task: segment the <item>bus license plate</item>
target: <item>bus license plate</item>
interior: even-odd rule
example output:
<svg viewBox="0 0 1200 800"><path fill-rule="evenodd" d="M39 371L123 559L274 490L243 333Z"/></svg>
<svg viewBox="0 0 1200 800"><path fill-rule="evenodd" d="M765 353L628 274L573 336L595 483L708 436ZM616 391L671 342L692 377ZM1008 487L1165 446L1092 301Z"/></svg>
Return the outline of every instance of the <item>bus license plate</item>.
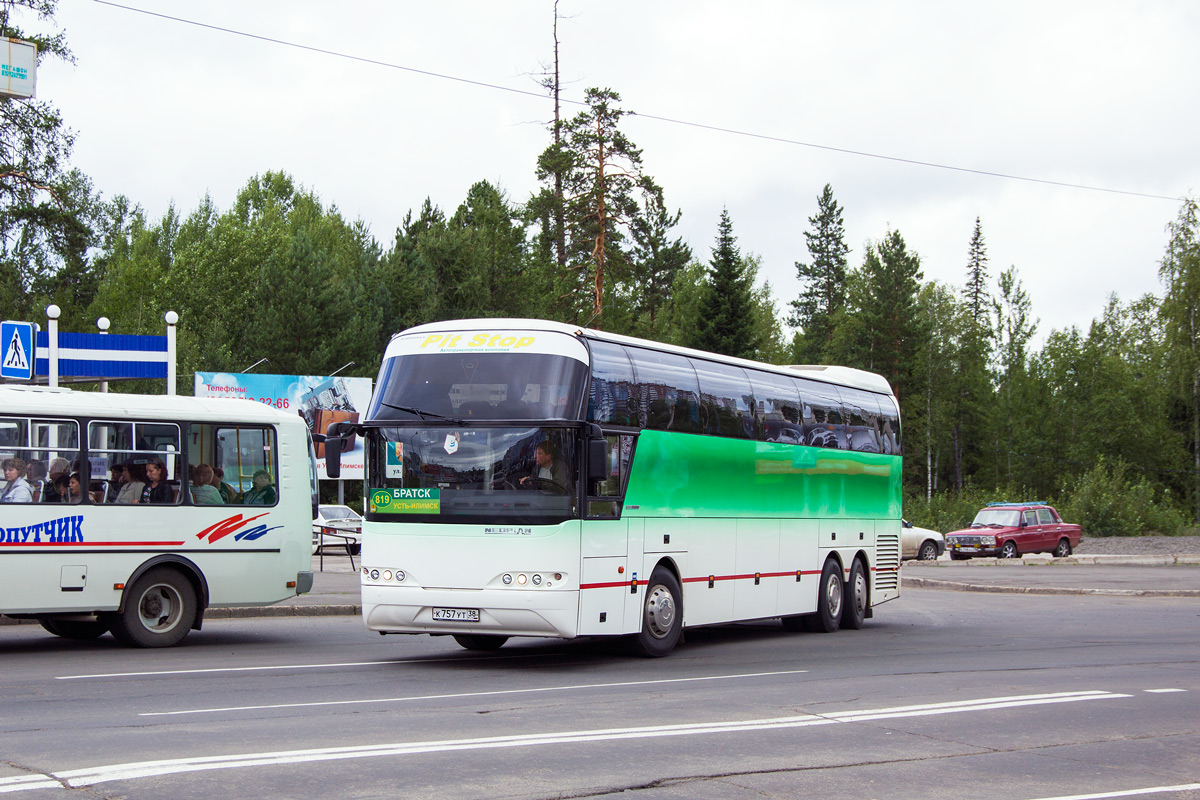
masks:
<svg viewBox="0 0 1200 800"><path fill-rule="evenodd" d="M480 622L480 609L444 608L433 607L433 620L440 621Z"/></svg>

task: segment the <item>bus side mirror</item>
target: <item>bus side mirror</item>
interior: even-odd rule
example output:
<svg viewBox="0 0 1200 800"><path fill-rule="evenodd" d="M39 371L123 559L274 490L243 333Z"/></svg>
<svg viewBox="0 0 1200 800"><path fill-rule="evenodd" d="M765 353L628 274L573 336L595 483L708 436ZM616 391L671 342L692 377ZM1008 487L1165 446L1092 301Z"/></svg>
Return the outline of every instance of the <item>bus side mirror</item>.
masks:
<svg viewBox="0 0 1200 800"><path fill-rule="evenodd" d="M324 451L326 462L326 469L327 477L331 479L340 479L340 457L343 450L343 440L340 435L341 434L340 423L334 422L328 426L324 440Z"/></svg>
<svg viewBox="0 0 1200 800"><path fill-rule="evenodd" d="M596 481L602 481L608 477L608 442L597 425L589 425L589 437L587 441L587 467L589 482Z"/></svg>
<svg viewBox="0 0 1200 800"><path fill-rule="evenodd" d="M340 479L340 459L342 448L342 439L334 436L327 436L325 440L325 445L324 449L326 464L326 474L329 479Z"/></svg>

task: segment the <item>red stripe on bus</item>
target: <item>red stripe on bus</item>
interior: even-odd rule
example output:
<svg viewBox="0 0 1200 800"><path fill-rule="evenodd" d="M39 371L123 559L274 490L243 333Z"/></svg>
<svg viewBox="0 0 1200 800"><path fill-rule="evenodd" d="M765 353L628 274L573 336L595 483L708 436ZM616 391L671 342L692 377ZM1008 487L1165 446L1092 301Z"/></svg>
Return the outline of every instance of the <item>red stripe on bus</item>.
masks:
<svg viewBox="0 0 1200 800"><path fill-rule="evenodd" d="M804 570L800 571L757 573L757 578L792 578L798 574L805 575L820 575L822 570ZM592 589L622 587L633 588L633 581L612 582L583 584L579 585L581 590ZM711 581L750 580L756 577L755 573L739 574L711 576ZM683 578L682 583L706 582L710 580L710 576ZM646 585L649 581L639 580L636 585Z"/></svg>
<svg viewBox="0 0 1200 800"><path fill-rule="evenodd" d="M184 545L184 541L166 542L158 542L154 541L144 542L139 541L127 542L100 542L86 541L84 542L6 542L0 543L0 547L63 547L104 546L167 546L176 547Z"/></svg>
<svg viewBox="0 0 1200 800"><path fill-rule="evenodd" d="M621 587L631 588L635 585L646 585L649 581L642 580L635 582L631 580L627 581L609 582L603 583L581 584L580 587L581 590L588 589Z"/></svg>

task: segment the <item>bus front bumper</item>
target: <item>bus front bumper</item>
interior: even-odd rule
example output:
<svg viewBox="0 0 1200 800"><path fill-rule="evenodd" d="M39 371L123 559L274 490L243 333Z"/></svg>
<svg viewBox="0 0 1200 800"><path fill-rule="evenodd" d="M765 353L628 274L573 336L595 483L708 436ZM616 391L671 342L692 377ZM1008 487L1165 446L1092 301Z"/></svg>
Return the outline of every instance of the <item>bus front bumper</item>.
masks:
<svg viewBox="0 0 1200 800"><path fill-rule="evenodd" d="M502 589L465 590L457 589L428 589L416 587L376 586L363 584L362 589L362 610L364 622L370 630L388 633L470 634L575 638L578 630L578 591Z"/></svg>

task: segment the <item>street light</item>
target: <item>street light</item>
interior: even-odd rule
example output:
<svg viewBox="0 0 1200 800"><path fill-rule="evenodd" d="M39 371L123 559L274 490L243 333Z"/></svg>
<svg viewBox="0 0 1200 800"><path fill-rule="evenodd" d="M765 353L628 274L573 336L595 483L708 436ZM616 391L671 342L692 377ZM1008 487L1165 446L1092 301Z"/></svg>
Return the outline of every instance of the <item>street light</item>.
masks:
<svg viewBox="0 0 1200 800"><path fill-rule="evenodd" d="M246 373L253 369L259 365L268 362L268 358L263 358L246 368L240 371L239 375L240 374Z"/></svg>

